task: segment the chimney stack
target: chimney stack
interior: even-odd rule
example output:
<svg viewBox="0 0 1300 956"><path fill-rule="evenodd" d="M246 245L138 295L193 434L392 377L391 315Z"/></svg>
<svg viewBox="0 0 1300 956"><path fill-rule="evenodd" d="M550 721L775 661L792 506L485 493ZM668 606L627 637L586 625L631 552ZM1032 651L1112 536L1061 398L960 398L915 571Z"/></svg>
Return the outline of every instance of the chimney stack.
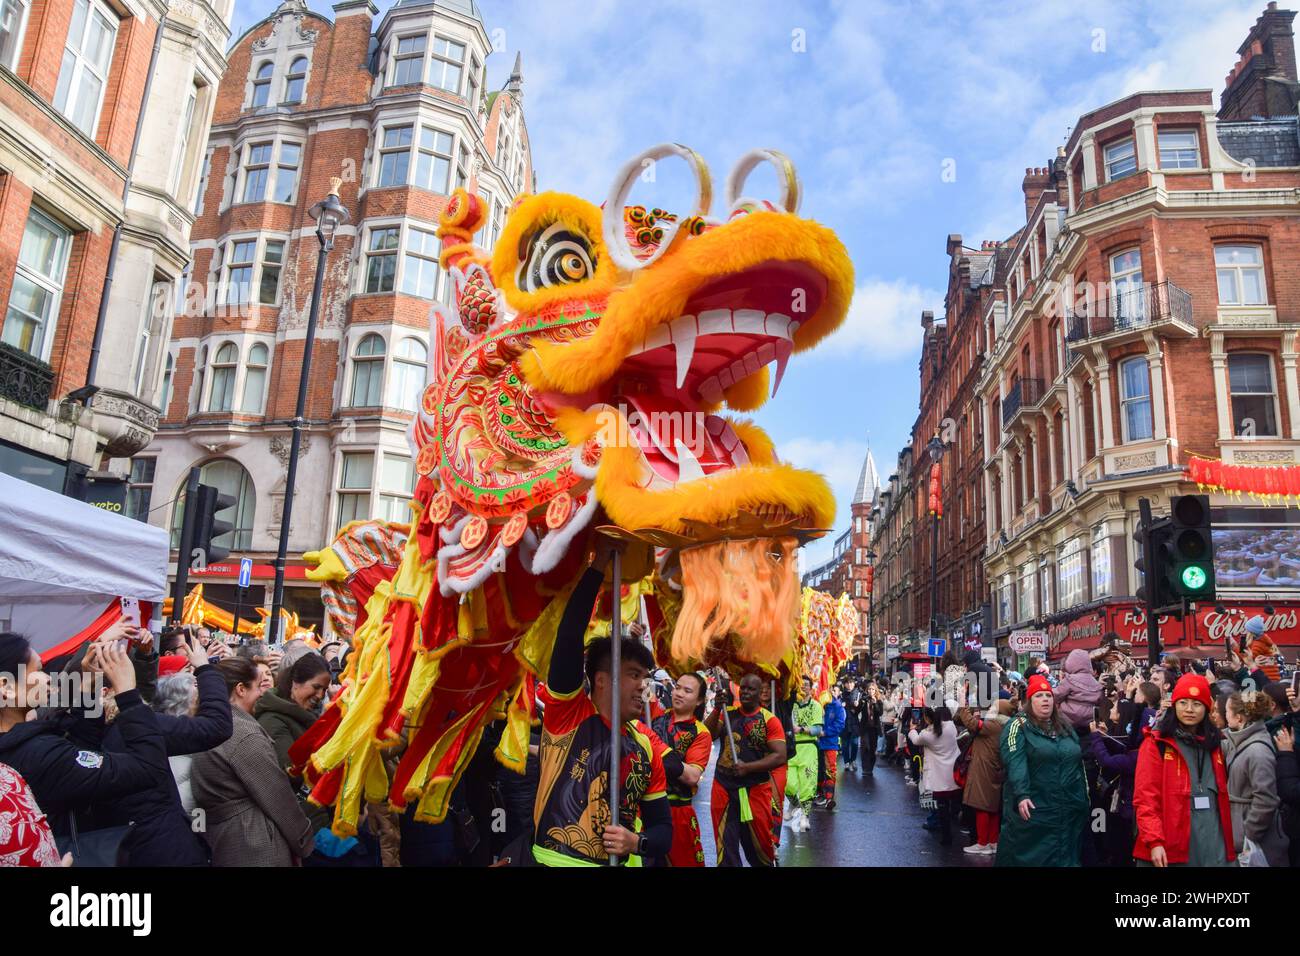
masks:
<svg viewBox="0 0 1300 956"><path fill-rule="evenodd" d="M1238 49L1238 60L1225 79L1218 116L1223 121L1246 120L1257 116L1268 117L1294 115L1300 96L1292 23L1296 15L1295 11L1278 9L1277 2L1270 2Z"/></svg>
<svg viewBox="0 0 1300 956"><path fill-rule="evenodd" d="M1032 214L1042 193L1052 186L1052 177L1050 168L1040 167L1026 168L1022 187L1025 199L1026 222Z"/></svg>

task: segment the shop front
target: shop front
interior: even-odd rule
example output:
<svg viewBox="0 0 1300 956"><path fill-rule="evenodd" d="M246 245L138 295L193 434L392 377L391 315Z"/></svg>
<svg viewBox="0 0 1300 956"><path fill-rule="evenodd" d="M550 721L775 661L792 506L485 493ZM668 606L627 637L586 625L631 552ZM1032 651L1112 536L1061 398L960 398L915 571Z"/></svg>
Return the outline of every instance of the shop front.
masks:
<svg viewBox="0 0 1300 956"><path fill-rule="evenodd" d="M1163 650L1190 649L1218 658L1226 657L1226 642L1230 638L1239 644L1245 632L1245 622L1257 614L1264 618L1267 633L1287 658L1300 655L1300 601L1244 602L1226 601L1220 604L1205 604L1181 621L1167 615L1159 617L1159 634ZM1133 646L1133 657L1145 656L1147 647L1147 622L1144 608L1135 603L1122 601L1102 605L1048 624L1048 663L1058 664L1074 649L1092 650L1100 646L1106 634L1113 632Z"/></svg>

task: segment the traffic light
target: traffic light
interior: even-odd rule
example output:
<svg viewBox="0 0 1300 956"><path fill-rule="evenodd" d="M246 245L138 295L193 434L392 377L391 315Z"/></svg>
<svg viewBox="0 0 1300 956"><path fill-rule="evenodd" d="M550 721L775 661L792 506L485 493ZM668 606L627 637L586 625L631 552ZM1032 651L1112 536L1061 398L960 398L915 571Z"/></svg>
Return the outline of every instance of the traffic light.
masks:
<svg viewBox="0 0 1300 956"><path fill-rule="evenodd" d="M233 496L221 494L215 486L199 484L195 498L194 536L191 546L191 554L198 552L204 565L220 561L230 555L230 548L215 543L215 539L229 536L234 530L233 515L228 516L230 521L219 518L219 513L235 506L237 502Z"/></svg>
<svg viewBox="0 0 1300 956"><path fill-rule="evenodd" d="M1208 495L1183 495L1171 497L1170 520L1170 538L1167 548L1166 575L1169 589L1174 601L1211 601L1215 599L1216 587L1213 553L1212 527Z"/></svg>
<svg viewBox="0 0 1300 956"><path fill-rule="evenodd" d="M1141 547L1141 555L1135 562L1134 566L1141 575L1143 582L1136 592L1138 599L1150 609L1170 606L1178 600L1169 589L1167 568L1170 555L1169 546L1173 531L1171 518L1165 517L1150 521L1148 528L1140 526L1133 536Z"/></svg>

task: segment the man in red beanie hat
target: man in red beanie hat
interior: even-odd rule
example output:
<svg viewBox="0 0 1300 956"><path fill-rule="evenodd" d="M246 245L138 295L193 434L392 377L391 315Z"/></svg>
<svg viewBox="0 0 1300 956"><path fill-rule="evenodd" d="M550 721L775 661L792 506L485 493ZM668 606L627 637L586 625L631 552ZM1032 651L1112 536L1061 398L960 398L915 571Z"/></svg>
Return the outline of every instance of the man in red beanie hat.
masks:
<svg viewBox="0 0 1300 956"><path fill-rule="evenodd" d="M184 655L175 654L160 656L158 660L158 677L162 678L184 672L189 673L194 671L189 658Z"/></svg>

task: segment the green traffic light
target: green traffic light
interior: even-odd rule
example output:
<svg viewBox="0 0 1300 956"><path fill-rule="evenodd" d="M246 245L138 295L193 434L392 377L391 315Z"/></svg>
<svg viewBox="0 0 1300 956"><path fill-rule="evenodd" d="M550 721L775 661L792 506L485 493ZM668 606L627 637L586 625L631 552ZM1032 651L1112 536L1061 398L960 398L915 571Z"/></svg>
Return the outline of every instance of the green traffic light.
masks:
<svg viewBox="0 0 1300 956"><path fill-rule="evenodd" d="M1181 573L1181 579L1184 586L1191 590L1200 590L1207 584L1207 576L1205 571L1201 566L1192 565L1183 569Z"/></svg>

